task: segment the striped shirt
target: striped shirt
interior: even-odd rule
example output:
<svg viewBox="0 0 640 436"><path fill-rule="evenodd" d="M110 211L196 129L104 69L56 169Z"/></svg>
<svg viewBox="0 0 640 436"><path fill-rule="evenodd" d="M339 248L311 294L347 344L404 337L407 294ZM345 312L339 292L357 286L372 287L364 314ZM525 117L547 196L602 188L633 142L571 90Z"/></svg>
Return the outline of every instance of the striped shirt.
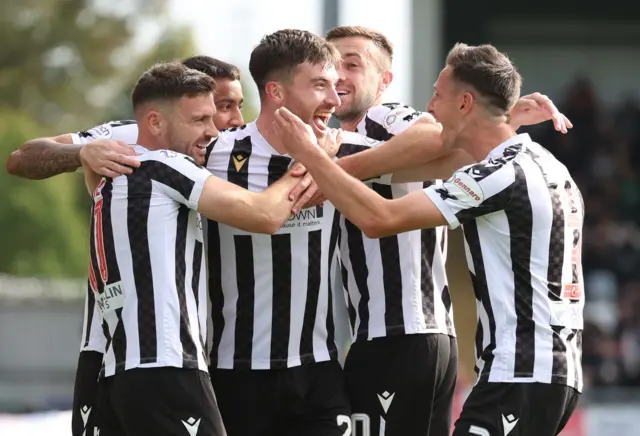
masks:
<svg viewBox="0 0 640 436"><path fill-rule="evenodd" d="M211 357L212 366L225 369L279 369L336 359L336 347L334 339L332 280L330 267L335 260L338 235L338 217L332 204L326 203L302 210L292 217L273 235L253 234L216 222L208 221L208 240L209 288L212 310L213 335ZM291 163L291 157L276 152L260 133L254 122L243 127L223 132L209 149L207 168L216 176L252 191L260 192L284 175ZM377 145L377 141L366 140L359 135L351 133L344 135L340 155L356 152Z"/></svg>
<svg viewBox="0 0 640 436"><path fill-rule="evenodd" d="M205 350L206 304L206 280L201 217L196 211L205 180L210 177L210 173L195 163L190 157L167 150L149 151L137 145L141 166L130 175L122 175L114 179L102 178L94 193L91 225L89 283L94 294L95 304L101 314L103 331L106 341L101 376L110 376L132 368L173 367L207 370Z"/></svg>
<svg viewBox="0 0 640 436"><path fill-rule="evenodd" d="M348 220L342 216L341 221L340 255L343 286L348 295L348 303L352 329L356 340L366 340L384 336L423 333L440 333L455 336L452 305L448 287L445 266L447 242L447 228L417 230L378 239L370 239ZM388 103L372 107L357 127L358 132L371 138L384 141L405 130L421 117L431 116L399 103ZM380 180L367 182L369 186L384 198L395 199L424 188L431 183L384 183Z"/></svg>
<svg viewBox="0 0 640 436"><path fill-rule="evenodd" d="M138 131L136 121L124 120L119 121L112 121L92 128L88 130L71 134L73 144L83 145L99 139L104 139L121 140L128 144L135 144L137 141ZM101 326L102 322L98 308L96 307L94 295L88 282L85 299L82 334L80 351L93 351L103 353L105 348L105 338Z"/></svg>
<svg viewBox="0 0 640 436"><path fill-rule="evenodd" d="M491 152L485 160L457 171L448 181L424 189L453 229L463 224L466 254L477 301L478 322L476 344L478 381L494 382L533 382L566 384L580 391L583 385L581 359L584 299L581 254L584 208L581 194L566 168L541 146L531 141L529 135L521 134L506 141Z"/></svg>

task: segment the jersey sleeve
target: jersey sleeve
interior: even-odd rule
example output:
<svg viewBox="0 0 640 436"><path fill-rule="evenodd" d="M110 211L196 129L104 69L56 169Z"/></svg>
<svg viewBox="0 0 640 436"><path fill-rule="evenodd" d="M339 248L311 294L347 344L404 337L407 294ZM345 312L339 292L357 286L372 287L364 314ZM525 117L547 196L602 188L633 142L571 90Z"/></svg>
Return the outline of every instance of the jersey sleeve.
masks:
<svg viewBox="0 0 640 436"><path fill-rule="evenodd" d="M517 182L514 164L497 165L489 161L479 163L465 167L459 170L447 181L441 181L423 190L426 195L430 198L446 219L451 230L474 219L505 209L511 200L514 189Z"/></svg>
<svg viewBox="0 0 640 436"><path fill-rule="evenodd" d="M374 122L386 130L389 137L397 135L403 132L421 118L428 118L436 122L429 113L419 111L407 105L399 103L388 103L376 106L368 111L367 116Z"/></svg>
<svg viewBox="0 0 640 436"><path fill-rule="evenodd" d="M120 121L112 121L92 128L85 131L76 132L71 134L73 143L83 145L96 140L103 139L119 140L129 144L134 144L137 142L138 130L136 122L132 120L122 120Z"/></svg>
<svg viewBox="0 0 640 436"><path fill-rule="evenodd" d="M212 175L208 170L199 165L189 156L179 153L167 150L160 150L158 151L150 152L151 156L145 160L142 161L140 167L134 172L142 172L150 179L157 182L165 195L177 202L185 205L191 209L197 210L200 198L206 179Z"/></svg>

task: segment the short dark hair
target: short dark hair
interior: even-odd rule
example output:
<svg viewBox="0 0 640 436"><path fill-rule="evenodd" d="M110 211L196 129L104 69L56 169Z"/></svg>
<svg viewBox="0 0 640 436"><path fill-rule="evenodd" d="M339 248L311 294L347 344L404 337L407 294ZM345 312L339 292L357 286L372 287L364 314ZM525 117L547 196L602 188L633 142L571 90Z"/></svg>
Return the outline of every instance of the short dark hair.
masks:
<svg viewBox="0 0 640 436"><path fill-rule="evenodd" d="M507 114L513 107L519 98L522 84L522 77L513 64L505 54L497 50L494 46L487 44L476 46L471 46L458 42L447 55L446 64L451 68L454 79L461 83L471 86L485 101L485 105L497 112Z"/></svg>
<svg viewBox="0 0 640 436"><path fill-rule="evenodd" d="M215 89L215 82L213 78L199 71L189 68L181 63L173 62L156 64L141 75L133 89L132 94L132 100L134 111L138 106L152 101L163 100L171 100L178 99L184 96L194 96L212 93Z"/></svg>
<svg viewBox="0 0 640 436"><path fill-rule="evenodd" d="M323 38L307 31L294 29L284 29L265 36L254 49L251 54L249 65L250 72L257 86L261 96L263 95L267 82L271 80L286 80L297 66L305 62L309 62L315 65L320 64L337 66L341 58L339 53L335 47Z"/></svg>
<svg viewBox="0 0 640 436"><path fill-rule="evenodd" d="M332 29L327 33L326 38L329 41L333 41L337 39L349 37L362 37L370 40L379 48L382 53L388 57L389 67L393 59L393 46L390 40L383 34L372 29L361 26L339 26Z"/></svg>
<svg viewBox="0 0 640 436"><path fill-rule="evenodd" d="M215 79L228 79L233 81L240 80L240 71L238 67L234 65L209 56L200 55L187 58L182 61L183 64L192 69L199 71L208 75Z"/></svg>

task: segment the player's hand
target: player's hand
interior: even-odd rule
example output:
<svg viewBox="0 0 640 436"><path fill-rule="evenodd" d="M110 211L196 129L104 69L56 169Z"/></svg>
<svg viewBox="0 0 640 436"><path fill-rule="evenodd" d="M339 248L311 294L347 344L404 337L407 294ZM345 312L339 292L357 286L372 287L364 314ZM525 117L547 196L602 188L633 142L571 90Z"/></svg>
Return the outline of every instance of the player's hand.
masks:
<svg viewBox="0 0 640 436"><path fill-rule="evenodd" d="M285 108L280 108L275 111L273 126L276 139L287 151L295 160L298 155L302 154L308 149L318 147L318 142L312 127L305 123L298 117Z"/></svg>
<svg viewBox="0 0 640 436"><path fill-rule="evenodd" d="M318 142L322 149L331 157L335 157L338 152L340 147L342 143L342 130L332 128L325 132L324 133L318 132L315 126L311 126L319 139Z"/></svg>
<svg viewBox="0 0 640 436"><path fill-rule="evenodd" d="M80 157L83 164L98 174L112 178L116 177L123 174L131 174L133 170L131 167L136 168L140 166L140 161L132 157L138 155L133 146L121 141L101 139L89 143L83 146L80 151Z"/></svg>
<svg viewBox="0 0 640 436"><path fill-rule="evenodd" d="M532 125L541 123L549 120L553 121L555 130L564 134L573 126L569 119L563 114L558 109L552 101L545 95L538 92L521 97L518 101L511 112L512 123L516 128L525 125Z"/></svg>

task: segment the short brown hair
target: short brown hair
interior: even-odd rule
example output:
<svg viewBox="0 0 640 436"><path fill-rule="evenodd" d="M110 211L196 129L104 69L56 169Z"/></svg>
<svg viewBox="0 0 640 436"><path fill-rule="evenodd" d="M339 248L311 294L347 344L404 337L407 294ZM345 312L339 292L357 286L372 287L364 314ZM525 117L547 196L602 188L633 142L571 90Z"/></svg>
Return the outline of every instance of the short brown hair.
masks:
<svg viewBox="0 0 640 436"><path fill-rule="evenodd" d="M393 46L389 39L384 34L368 28L360 26L340 26L332 29L327 33L326 38L329 42L337 39L349 37L362 37L370 40L380 49L382 53L388 56L389 64L389 69L393 59Z"/></svg>
<svg viewBox="0 0 640 436"><path fill-rule="evenodd" d="M461 83L471 86L485 100L485 104L491 109L502 114L507 114L513 107L519 98L522 84L522 77L513 64L506 55L497 50L494 46L487 44L472 47L462 43L457 43L448 54L446 64L451 68L454 79Z"/></svg>
<svg viewBox="0 0 640 436"><path fill-rule="evenodd" d="M199 71L208 75L214 79L228 79L233 81L240 80L240 71L238 67L234 65L209 56L197 55L185 59L181 62L189 68Z"/></svg>
<svg viewBox="0 0 640 436"><path fill-rule="evenodd" d="M307 31L294 29L284 29L265 36L254 49L251 54L249 65L250 72L257 86L261 96L263 95L267 82L271 80L284 80L289 77L293 69L305 62L309 62L315 65L320 64L337 66L341 58L337 49L323 38Z"/></svg>
<svg viewBox="0 0 640 436"><path fill-rule="evenodd" d="M189 68L181 63L175 62L170 62L155 65L141 75L133 89L132 94L132 100L134 111L138 106L152 101L169 100L179 99L184 96L194 96L212 93L215 89L215 83L214 79L204 73Z"/></svg>

